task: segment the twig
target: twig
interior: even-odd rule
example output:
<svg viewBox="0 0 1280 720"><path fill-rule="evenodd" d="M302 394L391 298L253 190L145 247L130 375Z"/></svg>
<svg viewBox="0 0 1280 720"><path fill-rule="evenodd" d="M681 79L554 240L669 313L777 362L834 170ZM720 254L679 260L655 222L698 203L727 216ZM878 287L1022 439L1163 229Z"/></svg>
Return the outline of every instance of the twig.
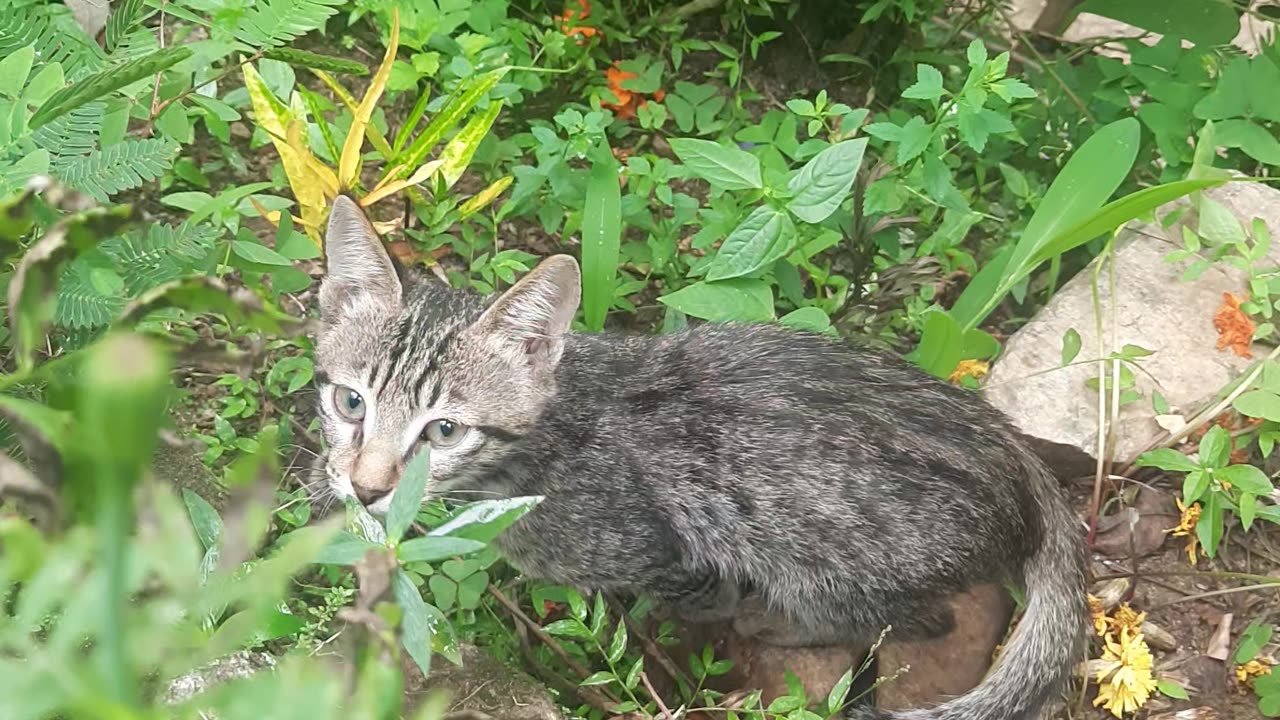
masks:
<svg viewBox="0 0 1280 720"><path fill-rule="evenodd" d="M193 85L174 96L165 100L157 106L153 100L152 110L149 121L153 121L157 116L174 103L185 99L203 87L220 81L249 63L255 62L263 57L266 49L260 49L248 57L207 80Z"/></svg>
<svg viewBox="0 0 1280 720"><path fill-rule="evenodd" d="M153 94L150 106L151 110L147 127L150 129L155 117L159 114L159 110L157 109L158 97L163 71L159 71L156 75L154 82ZM158 33L158 45L160 49L165 49L165 23L167 0L161 0L161 4L159 10Z"/></svg>
<svg viewBox="0 0 1280 720"><path fill-rule="evenodd" d="M1205 599L1211 597L1244 592L1271 589L1280 589L1280 580L1269 583L1242 586L1188 595L1152 605L1151 610L1183 602Z"/></svg>
<svg viewBox="0 0 1280 720"><path fill-rule="evenodd" d="M587 678L590 674L584 667L572 658L566 652L554 638L545 632L543 628L526 615L515 603L508 598L495 586L490 584L487 591L496 599L519 621L528 627L535 636L555 653L572 669L583 679Z"/></svg>
<svg viewBox="0 0 1280 720"><path fill-rule="evenodd" d="M644 671L640 671L639 678L646 689L657 705L663 717L667 720L675 720L674 715L654 688Z"/></svg>
<svg viewBox="0 0 1280 720"><path fill-rule="evenodd" d="M693 683L675 664L666 652L655 643L644 627L642 627L627 613L625 608L613 596L606 596L607 601L612 608L623 620L626 624L631 637L638 638L642 645L644 652L656 662L670 678L678 683L683 682L691 687Z"/></svg>
<svg viewBox="0 0 1280 720"><path fill-rule="evenodd" d="M543 683L559 692L563 699L585 702L611 716L615 703L609 698L597 692L595 688L575 686L547 668L534 654L528 638L528 630L524 624L517 623L515 630L518 637L521 652L529 670L535 674Z"/></svg>

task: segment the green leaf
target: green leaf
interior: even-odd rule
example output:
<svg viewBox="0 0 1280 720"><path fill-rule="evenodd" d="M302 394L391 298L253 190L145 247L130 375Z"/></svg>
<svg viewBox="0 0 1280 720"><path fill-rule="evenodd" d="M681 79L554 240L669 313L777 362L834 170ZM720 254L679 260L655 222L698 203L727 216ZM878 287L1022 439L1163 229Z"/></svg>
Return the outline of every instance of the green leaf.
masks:
<svg viewBox="0 0 1280 720"><path fill-rule="evenodd" d="M31 118L28 126L33 130L85 104L96 100L145 78L151 77L191 57L193 51L186 45L159 49L148 54L111 67L81 80L55 93Z"/></svg>
<svg viewBox="0 0 1280 720"><path fill-rule="evenodd" d="M1262 496L1268 495L1273 489L1271 481L1263 471L1253 465L1243 464L1236 464L1214 470L1214 477L1221 482L1229 483L1233 487L1241 491Z"/></svg>
<svg viewBox="0 0 1280 720"><path fill-rule="evenodd" d="M976 67L986 63L988 56L985 46L980 39L974 39L967 48L966 55L968 61L971 66Z"/></svg>
<svg viewBox="0 0 1280 720"><path fill-rule="evenodd" d="M867 142L866 137L842 142L827 148L808 161L789 182L789 189L793 195L786 207L799 219L811 223L823 223L850 195L850 191L861 165Z"/></svg>
<svg viewBox="0 0 1280 720"><path fill-rule="evenodd" d="M19 97L30 73L35 57L35 47L28 45L12 53L0 60L0 95L15 99Z"/></svg>
<svg viewBox="0 0 1280 720"><path fill-rule="evenodd" d="M387 512L385 525L389 543L393 545L399 542L413 521L422 505L426 487L430 473L430 445L425 445L416 453L405 469L395 490Z"/></svg>
<svg viewBox="0 0 1280 720"><path fill-rule="evenodd" d="M1219 245L1224 244L1242 243L1245 239L1245 234L1242 226L1229 209L1220 203L1206 197L1202 197L1199 204L1199 218L1198 233L1202 238L1210 243Z"/></svg>
<svg viewBox="0 0 1280 720"><path fill-rule="evenodd" d="M606 684L615 680L613 673L609 671L598 671L580 682L579 687L586 687Z"/></svg>
<svg viewBox="0 0 1280 720"><path fill-rule="evenodd" d="M1061 365L1065 366L1073 361L1078 355L1081 349L1082 344L1081 337L1078 332L1074 328L1070 328L1063 334L1061 357Z"/></svg>
<svg viewBox="0 0 1280 720"><path fill-rule="evenodd" d="M1214 558L1223 533L1223 501L1220 493L1209 493L1204 499L1202 506L1202 513L1196 527L1197 536L1207 556Z"/></svg>
<svg viewBox="0 0 1280 720"><path fill-rule="evenodd" d="M1280 395L1266 390L1254 390L1242 394L1235 399L1232 404L1235 410L1247 417L1263 419L1280 422Z"/></svg>
<svg viewBox="0 0 1280 720"><path fill-rule="evenodd" d="M1168 448L1162 448L1143 453L1137 459L1135 464L1141 467L1154 467L1169 471L1188 472L1196 470L1200 467L1181 452Z"/></svg>
<svg viewBox="0 0 1280 720"><path fill-rule="evenodd" d="M235 37L252 47L271 47L284 45L312 31L323 27L328 18L335 14L340 6L344 4L344 0L259 0L246 6L233 30Z"/></svg>
<svg viewBox="0 0 1280 720"><path fill-rule="evenodd" d="M183 499L186 506L194 529L198 538L206 550L212 550L218 546L222 531L222 521L216 510L211 504L202 497L189 489L183 488L182 493Z"/></svg>
<svg viewBox="0 0 1280 720"><path fill-rule="evenodd" d="M926 313L920 343L907 358L924 370L938 378L946 378L955 370L962 357L963 343L963 331L950 314L939 308L934 308Z"/></svg>
<svg viewBox="0 0 1280 720"><path fill-rule="evenodd" d="M673 151L690 172L710 183L712 187L721 190L738 190L759 189L763 187L760 163L756 158L745 151L706 140L683 138L675 138L669 141Z"/></svg>
<svg viewBox="0 0 1280 720"><path fill-rule="evenodd" d="M852 667L844 673L833 687L828 696L826 706L826 711L828 716L834 716L841 708L852 685L853 679L853 669Z"/></svg>
<svg viewBox="0 0 1280 720"><path fill-rule="evenodd" d="M296 67L302 67L321 70L332 73L364 76L369 74L369 69L366 64L348 59L291 48L278 47L265 50L263 54L264 58L283 62Z"/></svg>
<svg viewBox="0 0 1280 720"><path fill-rule="evenodd" d="M291 267L293 262L272 249L255 242L242 240L236 240L231 243L233 252L238 256L252 263L267 265Z"/></svg>
<svg viewBox="0 0 1280 720"><path fill-rule="evenodd" d="M450 97L443 107L431 120L423 131L396 160L400 169L396 174L400 177L407 177L423 164L428 154L443 137L460 123L463 117L473 109L505 75L511 68L503 67L473 77L463 81Z"/></svg>
<svg viewBox="0 0 1280 720"><path fill-rule="evenodd" d="M1280 98L1257 92L1257 88L1274 87L1280 82L1280 69L1269 58L1259 57L1252 59L1240 54L1223 68L1212 91L1198 102L1193 109L1195 117L1208 120L1221 120L1243 117L1251 117L1280 122Z"/></svg>
<svg viewBox="0 0 1280 720"><path fill-rule="evenodd" d="M440 173L444 179L446 187L451 188L463 174L483 141L488 134L503 106L502 101L492 101L487 109L471 118L467 123L446 145L439 155L439 159L442 163Z"/></svg>
<svg viewBox="0 0 1280 720"><path fill-rule="evenodd" d="M831 328L830 319L826 312L816 307L803 307L789 313L779 319L780 324L794 329L817 333L822 333Z"/></svg>
<svg viewBox="0 0 1280 720"><path fill-rule="evenodd" d="M757 208L734 229L722 244L707 273L707 280L714 281L736 278L753 273L790 253L794 247L796 234L795 227L787 213L765 206Z"/></svg>
<svg viewBox="0 0 1280 720"><path fill-rule="evenodd" d="M315 559L315 563L341 565L350 566L363 559L370 550L383 547L346 530L338 532L323 549Z"/></svg>
<svg viewBox="0 0 1280 720"><path fill-rule="evenodd" d="M1238 148L1259 162L1271 165L1280 165L1280 142L1266 129L1254 122L1243 119L1227 119L1216 123L1215 132L1216 144L1228 148Z"/></svg>
<svg viewBox="0 0 1280 720"><path fill-rule="evenodd" d="M943 75L935 68L926 64L918 64L916 68L917 72L917 81L902 92L902 97L935 101L941 98L945 91L943 84Z"/></svg>
<svg viewBox="0 0 1280 720"><path fill-rule="evenodd" d="M1243 664L1256 658L1263 648L1270 640L1274 631L1273 626L1256 619L1251 621L1241 634L1239 644L1233 657L1234 664Z"/></svg>
<svg viewBox="0 0 1280 720"><path fill-rule="evenodd" d="M613 303L622 231L621 196L617 163L608 151L607 145L601 145L604 152L597 153L588 178L582 224L582 304L584 322L591 331L603 330L608 310Z"/></svg>
<svg viewBox="0 0 1280 720"><path fill-rule="evenodd" d="M663 304L688 315L714 322L762 322L774 319L773 296L770 286L762 280L741 278L714 282L700 282L692 284L659 298Z"/></svg>
<svg viewBox="0 0 1280 720"><path fill-rule="evenodd" d="M607 659L611 664L615 664L620 661L626 650L628 637L625 620L621 620L618 624L607 649Z"/></svg>
<svg viewBox="0 0 1280 720"><path fill-rule="evenodd" d="M1198 451L1201 466L1208 468L1219 468L1227 465L1231 445L1229 433L1221 426L1213 425L1205 434L1200 441Z"/></svg>
<svg viewBox="0 0 1280 720"><path fill-rule="evenodd" d="M467 538L483 542L488 542L531 510L543 499L538 496L531 496L494 500L486 500L469 504L448 521L429 532L428 536L449 536Z"/></svg>
<svg viewBox="0 0 1280 720"><path fill-rule="evenodd" d="M1200 47L1207 48L1230 43L1240 29L1238 14L1230 4L1197 0L1125 0L1121 3L1110 0L1088 0L1074 11L1091 13L1110 18L1162 35L1185 39Z"/></svg>
<svg viewBox="0 0 1280 720"><path fill-rule="evenodd" d="M1238 514L1242 525L1242 529L1247 532L1250 528L1257 514L1257 496L1251 493L1245 492L1241 494L1238 504Z"/></svg>
<svg viewBox="0 0 1280 720"><path fill-rule="evenodd" d="M403 614L400 636L406 651L417 665L425 677L430 677L430 662L434 638L440 620L433 617L416 586L404 570L398 570L393 579L393 594ZM440 613L436 609L435 616Z"/></svg>
<svg viewBox="0 0 1280 720"><path fill-rule="evenodd" d="M575 618L567 618L548 624L542 628L548 634L553 636L574 638L581 639L591 639L591 635L588 628L579 620Z"/></svg>
<svg viewBox="0 0 1280 720"><path fill-rule="evenodd" d="M932 128L924 122L922 117L914 116L903 125L897 157L899 164L907 164L920 155L927 149L932 138Z"/></svg>
<svg viewBox="0 0 1280 720"><path fill-rule="evenodd" d="M1183 495L1184 501L1188 504L1192 503L1200 499L1209 488L1210 475L1208 471L1203 469L1197 469L1188 473L1183 482Z"/></svg>
<svg viewBox="0 0 1280 720"><path fill-rule="evenodd" d="M1157 690L1162 694L1168 697L1176 699L1189 699L1187 691L1180 685L1172 681L1162 679L1157 681Z"/></svg>
<svg viewBox="0 0 1280 720"><path fill-rule="evenodd" d="M114 194L139 187L158 178L170 167L179 146L166 139L152 138L148 139L128 139L84 156L62 157L54 169L54 174L75 189L90 195L101 202L105 202Z"/></svg>
<svg viewBox="0 0 1280 720"><path fill-rule="evenodd" d="M444 536L424 536L403 541L397 548L397 556L402 563L425 562L433 562L473 553L485 547L485 543L469 539Z"/></svg>
<svg viewBox="0 0 1280 720"><path fill-rule="evenodd" d="M113 52L118 48L127 35L141 19L145 5L145 0L122 0L112 7L106 28L105 40L107 49Z"/></svg>

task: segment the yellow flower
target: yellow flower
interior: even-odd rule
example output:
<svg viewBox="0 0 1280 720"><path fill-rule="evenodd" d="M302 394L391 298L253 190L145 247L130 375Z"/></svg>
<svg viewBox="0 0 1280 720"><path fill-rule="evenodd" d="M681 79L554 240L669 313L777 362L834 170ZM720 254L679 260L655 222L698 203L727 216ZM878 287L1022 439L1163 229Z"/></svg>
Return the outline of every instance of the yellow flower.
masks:
<svg viewBox="0 0 1280 720"><path fill-rule="evenodd" d="M1111 624L1113 629L1117 630L1126 629L1136 632L1140 632L1142 625L1145 620L1145 612L1140 613L1134 610L1126 603L1116 610Z"/></svg>
<svg viewBox="0 0 1280 720"><path fill-rule="evenodd" d="M948 378L949 382L955 384L959 384L966 378L972 378L976 380L980 380L986 377L989 371L989 363L981 360L961 360Z"/></svg>
<svg viewBox="0 0 1280 720"><path fill-rule="evenodd" d="M1271 674L1272 670L1271 666L1263 661L1256 659L1243 664L1236 666L1235 671L1236 678L1239 685L1252 685L1253 679L1260 676Z"/></svg>
<svg viewBox="0 0 1280 720"><path fill-rule="evenodd" d="M1141 633L1126 627L1120 627L1118 641L1114 633L1108 633L1104 640L1103 667L1096 673L1096 679L1100 686L1098 694L1094 701L1094 706L1101 706L1120 719L1124 714L1134 712L1145 704L1156 687L1156 682L1152 674L1153 659Z"/></svg>
<svg viewBox="0 0 1280 720"><path fill-rule="evenodd" d="M1186 549L1190 563L1195 566L1196 560L1196 552L1198 545L1198 537L1196 533L1196 525L1201 515L1201 507L1197 502L1188 506L1184 504L1181 498L1176 498L1176 502L1181 514L1179 525L1165 532L1171 532L1173 537L1187 537Z"/></svg>
<svg viewBox="0 0 1280 720"><path fill-rule="evenodd" d="M1087 594L1087 601L1095 632L1100 636L1104 635L1107 631L1109 620L1101 599L1091 594Z"/></svg>

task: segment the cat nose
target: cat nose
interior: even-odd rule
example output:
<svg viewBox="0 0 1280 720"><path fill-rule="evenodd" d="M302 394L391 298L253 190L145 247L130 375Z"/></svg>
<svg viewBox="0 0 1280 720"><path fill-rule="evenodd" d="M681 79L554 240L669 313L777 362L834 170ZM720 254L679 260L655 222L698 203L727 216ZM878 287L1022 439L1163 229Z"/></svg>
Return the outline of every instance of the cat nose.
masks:
<svg viewBox="0 0 1280 720"><path fill-rule="evenodd" d="M357 485L352 485L357 498L363 505L367 507L371 506L379 500L391 493L391 489L365 487Z"/></svg>

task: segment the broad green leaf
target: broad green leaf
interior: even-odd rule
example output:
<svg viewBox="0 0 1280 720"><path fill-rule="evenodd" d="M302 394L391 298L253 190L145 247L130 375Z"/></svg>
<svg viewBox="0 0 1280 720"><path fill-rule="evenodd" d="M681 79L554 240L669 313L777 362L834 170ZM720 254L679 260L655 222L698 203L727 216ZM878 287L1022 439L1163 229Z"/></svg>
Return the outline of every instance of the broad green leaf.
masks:
<svg viewBox="0 0 1280 720"><path fill-rule="evenodd" d="M1196 470L1199 466L1184 454L1170 448L1162 448L1142 453L1134 463L1141 467L1154 467L1169 471L1188 472Z"/></svg>
<svg viewBox="0 0 1280 720"><path fill-rule="evenodd" d="M530 511L543 499L539 496L531 496L496 500L481 501L469 504L448 521L428 533L428 536L447 536L471 539L483 542L490 542L500 533Z"/></svg>
<svg viewBox="0 0 1280 720"><path fill-rule="evenodd" d="M782 325L795 329L818 333L826 332L831 326L830 319L826 312L816 307L804 307L791 312L780 318L778 322Z"/></svg>
<svg viewBox="0 0 1280 720"><path fill-rule="evenodd" d="M607 651L607 658L609 662L615 664L622 659L627 647L627 639L628 639L625 621L619 621L614 634L609 644Z"/></svg>
<svg viewBox="0 0 1280 720"><path fill-rule="evenodd" d="M599 671L589 676L578 684L581 687L586 687L606 684L614 680L614 676L612 672L608 671Z"/></svg>
<svg viewBox="0 0 1280 720"><path fill-rule="evenodd" d="M231 243L233 252L238 256L253 263L276 266L284 266L288 267L292 265L292 261L272 249L254 242L242 240L236 240Z"/></svg>
<svg viewBox="0 0 1280 720"><path fill-rule="evenodd" d="M1252 525L1256 516L1257 508L1257 495L1247 492L1242 492L1238 504L1238 513L1242 526L1243 530L1248 531Z"/></svg>
<svg viewBox="0 0 1280 720"><path fill-rule="evenodd" d="M854 673L852 667L844 673L832 688L828 696L826 706L826 712L828 716L834 716L841 708L852 685Z"/></svg>
<svg viewBox="0 0 1280 720"><path fill-rule="evenodd" d="M1199 459L1202 466L1208 468L1217 468L1224 467L1228 462L1231 443L1229 433L1220 426L1214 424L1201 439L1199 445Z"/></svg>
<svg viewBox="0 0 1280 720"><path fill-rule="evenodd" d="M1243 492L1264 496L1270 494L1273 488L1271 481L1263 471L1253 465L1245 464L1238 464L1217 469L1213 476L1221 482L1228 483L1233 487Z"/></svg>
<svg viewBox="0 0 1280 720"><path fill-rule="evenodd" d="M1232 404L1235 410L1248 417L1264 419L1274 421L1280 421L1280 397L1274 393L1266 390L1254 390L1242 394L1235 399Z"/></svg>
<svg viewBox="0 0 1280 720"><path fill-rule="evenodd" d="M1188 473L1184 480L1182 489L1184 501L1188 504L1193 503L1202 498L1209 487L1210 476L1208 470L1197 469Z"/></svg>
<svg viewBox="0 0 1280 720"><path fill-rule="evenodd" d="M1184 700L1190 698L1187 692L1181 685L1169 680L1161 679L1157 681L1157 688L1160 693L1171 698Z"/></svg>
<svg viewBox="0 0 1280 720"><path fill-rule="evenodd" d="M336 534L317 556L314 561L321 564L330 564L350 566L363 559L369 551L383 547L346 530Z"/></svg>
<svg viewBox="0 0 1280 720"><path fill-rule="evenodd" d="M582 223L582 307L584 322L591 331L603 330L608 311L612 304L616 285L618 261L622 232L621 205L621 190L619 182L618 166L605 143L595 157L588 177Z"/></svg>
<svg viewBox="0 0 1280 720"><path fill-rule="evenodd" d="M1211 558L1215 557L1223 532L1223 501L1220 493L1209 493L1204 499L1202 506L1202 513L1196 527L1197 537L1207 556Z"/></svg>
<svg viewBox="0 0 1280 720"><path fill-rule="evenodd" d="M773 296L770 286L763 280L740 278L715 282L698 282L659 298L663 304L688 315L714 322L762 322L774 319Z"/></svg>
<svg viewBox="0 0 1280 720"><path fill-rule="evenodd" d="M191 490L184 488L181 493L193 526L197 536L206 550L212 550L218 546L222 532L222 521L215 508L205 499Z"/></svg>
<svg viewBox="0 0 1280 720"><path fill-rule="evenodd" d="M1222 69L1212 91L1193 106L1193 113L1198 118L1208 120L1223 120L1241 117L1280 121L1280 98L1273 93L1258 92L1258 88L1275 87L1280 81L1280 69L1269 58L1261 57L1251 59L1244 55L1238 55Z"/></svg>
<svg viewBox="0 0 1280 720"><path fill-rule="evenodd" d="M494 100L485 111L475 116L449 141L441 152L439 158L442 162L440 171L446 187L451 188L463 174L503 108L503 102Z"/></svg>
<svg viewBox="0 0 1280 720"><path fill-rule="evenodd" d="M0 60L0 95L14 99L18 98L30 73L35 56L35 48L31 44L12 52L6 57Z"/></svg>
<svg viewBox="0 0 1280 720"><path fill-rule="evenodd" d="M1061 356L1061 365L1065 366L1073 361L1078 355L1081 349L1081 337L1078 332L1073 328L1069 328L1063 336Z"/></svg>
<svg viewBox="0 0 1280 720"><path fill-rule="evenodd" d="M574 638L588 640L592 638L589 630L581 621L576 618L567 618L550 623L542 628L545 632L553 636Z"/></svg>
<svg viewBox="0 0 1280 720"><path fill-rule="evenodd" d="M722 244L707 273L707 280L714 281L736 278L753 273L788 255L794 248L796 233L794 224L786 213L767 206L757 208L734 229Z"/></svg>
<svg viewBox="0 0 1280 720"><path fill-rule="evenodd" d="M926 64L918 64L916 68L917 72L917 81L902 92L902 97L935 101L941 98L945 92L942 74L935 68Z"/></svg>
<svg viewBox="0 0 1280 720"><path fill-rule="evenodd" d="M1076 11L1096 14L1138 27L1159 35L1170 36L1187 40L1200 47L1207 48L1230 43L1239 31L1240 25L1238 14L1230 4L1200 0L1125 0L1118 2L1111 0L1086 0Z"/></svg>
<svg viewBox="0 0 1280 720"><path fill-rule="evenodd" d="M689 171L710 183L712 187L721 190L746 190L763 188L760 161L745 151L706 140L685 138L674 138L670 142L673 151Z"/></svg>
<svg viewBox="0 0 1280 720"><path fill-rule="evenodd" d="M0 395L0 414L10 421L26 425L56 449L62 450L72 423L72 414L65 410L59 410L46 404L10 395Z"/></svg>
<svg viewBox="0 0 1280 720"><path fill-rule="evenodd" d="M191 57L193 51L184 45L156 50L144 56L129 60L84 78L53 94L48 100L30 119L28 126L33 130L73 110L145 78L149 78Z"/></svg>
<svg viewBox="0 0 1280 720"><path fill-rule="evenodd" d="M926 313L920 344L907 358L924 370L938 378L946 378L955 370L962 357L963 331L950 314L939 308L935 308Z"/></svg>
<svg viewBox="0 0 1280 720"><path fill-rule="evenodd" d="M786 206L797 218L810 223L820 223L827 219L850 194L852 186L861 165L867 142L866 137L842 142L827 148L808 161L790 181L789 188L793 196Z"/></svg>
<svg viewBox="0 0 1280 720"><path fill-rule="evenodd" d="M404 570L398 570L393 579L393 595L403 614L400 630L401 639L406 651L417 665L425 677L430 677L430 663L437 622L429 610L418 589Z"/></svg>
<svg viewBox="0 0 1280 720"><path fill-rule="evenodd" d="M1280 165L1280 142L1267 129L1252 121L1244 119L1227 119L1216 123L1215 134L1216 143L1221 146L1231 148L1238 148L1259 162L1270 165Z"/></svg>
<svg viewBox="0 0 1280 720"><path fill-rule="evenodd" d="M401 562L405 563L420 562L432 562L469 554L485 547L485 543L474 540L463 538L444 536L425 536L406 540L397 547L397 555Z"/></svg>
<svg viewBox="0 0 1280 720"><path fill-rule="evenodd" d="M1242 243L1245 239L1244 228L1227 207L1207 197L1201 197L1198 208L1199 214L1198 234L1208 242L1215 245Z"/></svg>
<svg viewBox="0 0 1280 720"><path fill-rule="evenodd" d="M925 123L922 117L914 116L903 125L897 153L898 163L905 165L919 156L928 148L932 135L932 127Z"/></svg>
<svg viewBox="0 0 1280 720"><path fill-rule="evenodd" d="M399 542L415 518L423 503L426 486L430 475L430 446L424 444L423 448L416 453L405 469L395 490L387 512L385 525L389 543L394 545Z"/></svg>
<svg viewBox="0 0 1280 720"><path fill-rule="evenodd" d="M1255 658L1262 649L1271 639L1274 629L1270 623L1263 623L1255 618L1245 629L1241 634L1239 644L1232 660L1237 664L1243 664Z"/></svg>

